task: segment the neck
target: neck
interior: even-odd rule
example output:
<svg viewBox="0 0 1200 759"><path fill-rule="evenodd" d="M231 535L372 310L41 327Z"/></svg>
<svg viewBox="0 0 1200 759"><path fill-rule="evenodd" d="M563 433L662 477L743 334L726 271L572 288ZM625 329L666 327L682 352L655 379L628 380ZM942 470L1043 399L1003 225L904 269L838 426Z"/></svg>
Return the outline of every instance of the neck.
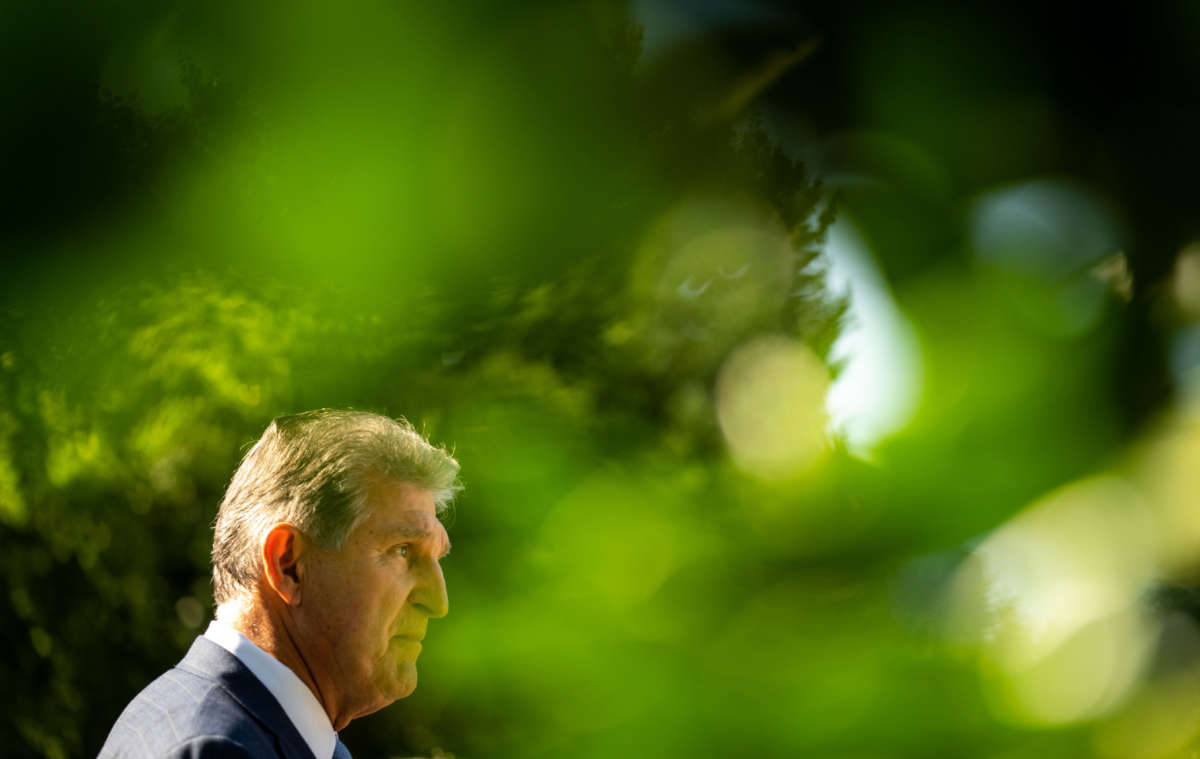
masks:
<svg viewBox="0 0 1200 759"><path fill-rule="evenodd" d="M303 647L290 607L278 609L252 596L238 598L221 604L216 611L216 618L239 632L258 647L293 671L312 692L326 712L335 731L341 731L350 720L337 705L332 683L319 677Z"/></svg>

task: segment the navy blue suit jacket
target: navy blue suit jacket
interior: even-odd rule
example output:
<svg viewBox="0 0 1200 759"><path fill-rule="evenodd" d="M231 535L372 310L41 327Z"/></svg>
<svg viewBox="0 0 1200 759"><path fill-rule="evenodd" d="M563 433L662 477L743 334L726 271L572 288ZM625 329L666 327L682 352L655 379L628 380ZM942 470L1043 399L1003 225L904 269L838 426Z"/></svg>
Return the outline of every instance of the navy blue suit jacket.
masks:
<svg viewBox="0 0 1200 759"><path fill-rule="evenodd" d="M274 696L235 656L206 638L199 636L180 663L152 682L131 701L117 720L99 754L100 759L194 759L205 758L256 759L274 757L289 759L316 759Z"/></svg>

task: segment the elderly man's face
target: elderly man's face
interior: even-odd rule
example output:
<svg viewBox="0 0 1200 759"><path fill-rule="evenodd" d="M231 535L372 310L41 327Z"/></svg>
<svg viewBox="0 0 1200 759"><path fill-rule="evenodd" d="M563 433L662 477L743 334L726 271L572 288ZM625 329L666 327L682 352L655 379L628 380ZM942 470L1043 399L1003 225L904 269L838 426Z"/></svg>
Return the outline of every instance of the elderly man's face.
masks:
<svg viewBox="0 0 1200 759"><path fill-rule="evenodd" d="M319 660L309 665L321 668L333 687L342 712L354 716L370 713L412 693L417 683L416 662L430 617L442 617L448 612L448 600L440 562L450 548L446 531L436 517L433 494L412 484L377 477L367 490L368 515L350 534L339 552L316 550L311 560L303 604L309 607L309 630L314 634L310 654Z"/></svg>

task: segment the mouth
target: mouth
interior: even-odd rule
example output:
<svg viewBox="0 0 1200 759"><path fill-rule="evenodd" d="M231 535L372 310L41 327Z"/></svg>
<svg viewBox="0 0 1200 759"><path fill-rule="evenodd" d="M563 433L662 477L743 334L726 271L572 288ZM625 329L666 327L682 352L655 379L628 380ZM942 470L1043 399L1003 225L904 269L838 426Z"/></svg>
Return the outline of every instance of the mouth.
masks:
<svg viewBox="0 0 1200 759"><path fill-rule="evenodd" d="M400 635L393 636L389 648L404 661L415 661L419 656L423 649L421 641L424 636L418 635Z"/></svg>
<svg viewBox="0 0 1200 759"><path fill-rule="evenodd" d="M392 636L395 639L417 643L421 643L425 637L424 634L400 634Z"/></svg>

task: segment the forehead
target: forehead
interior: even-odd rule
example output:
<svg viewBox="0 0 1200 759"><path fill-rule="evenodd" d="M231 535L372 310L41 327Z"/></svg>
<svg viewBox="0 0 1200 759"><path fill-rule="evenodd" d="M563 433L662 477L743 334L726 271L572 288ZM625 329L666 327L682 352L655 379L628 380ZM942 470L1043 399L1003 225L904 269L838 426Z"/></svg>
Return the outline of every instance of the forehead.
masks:
<svg viewBox="0 0 1200 759"><path fill-rule="evenodd" d="M432 492L412 483L377 477L369 481L366 490L367 513L357 531L369 535L386 537L395 534L412 538L432 537L445 542L447 533L436 516L436 507Z"/></svg>
<svg viewBox="0 0 1200 759"><path fill-rule="evenodd" d="M388 511L410 511L427 513L436 518L434 498L432 492L413 483L391 479L380 476L375 476L368 479L365 493L368 507L371 515Z"/></svg>

